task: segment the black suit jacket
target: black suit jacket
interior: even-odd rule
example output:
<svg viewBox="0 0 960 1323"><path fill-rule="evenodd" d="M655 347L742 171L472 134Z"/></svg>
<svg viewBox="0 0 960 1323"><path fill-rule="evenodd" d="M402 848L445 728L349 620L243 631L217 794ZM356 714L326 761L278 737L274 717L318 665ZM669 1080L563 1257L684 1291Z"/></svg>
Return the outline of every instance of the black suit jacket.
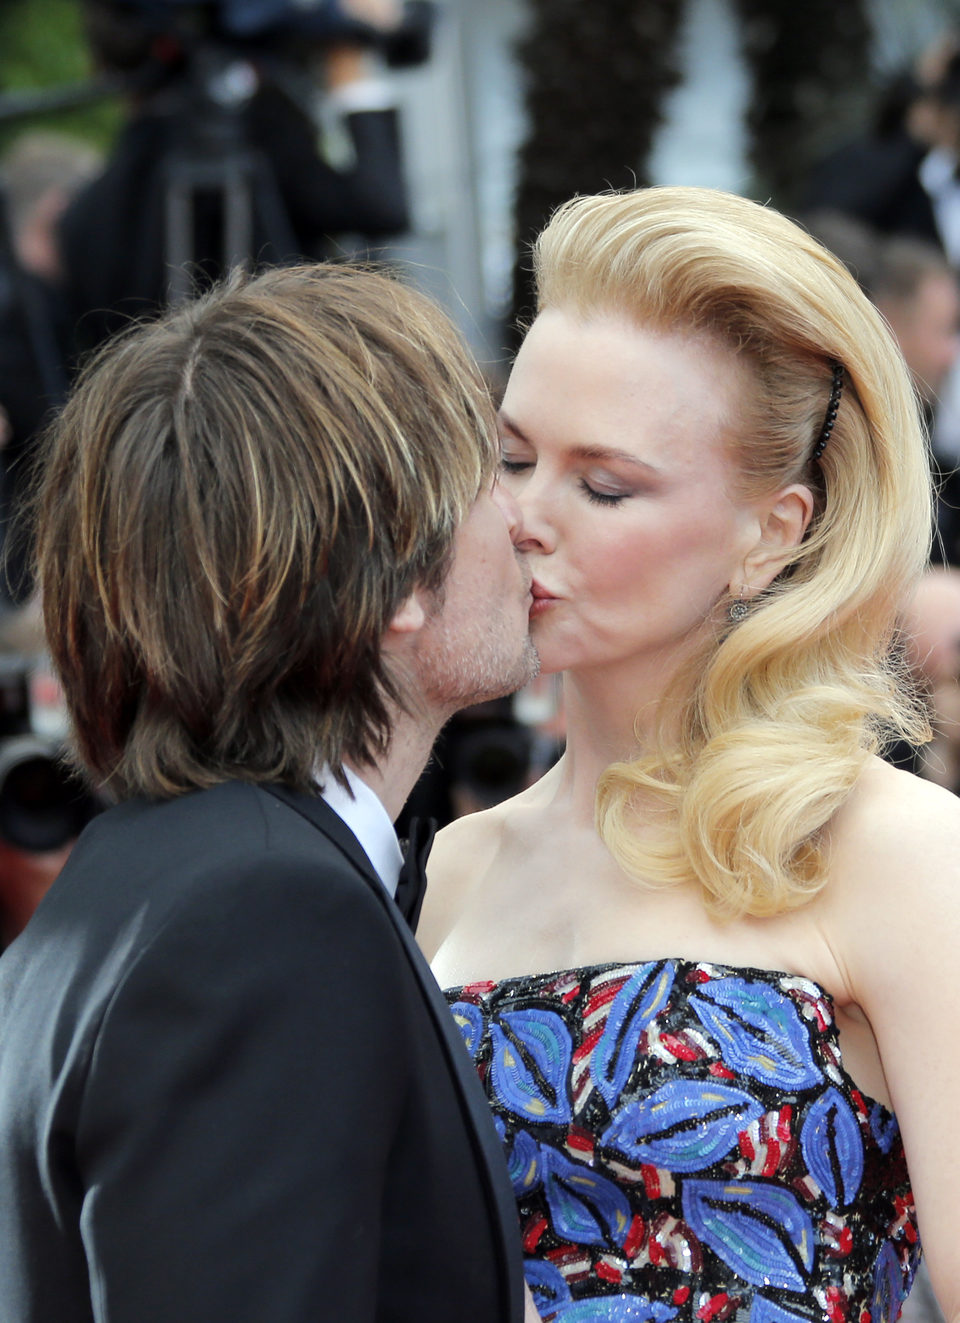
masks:
<svg viewBox="0 0 960 1323"><path fill-rule="evenodd" d="M522 1281L515 1208L488 1109L448 1009L402 919L351 832L321 800L233 782L165 803L133 801L106 812L84 832L68 864L22 935L0 958L0 1318L5 1323L382 1323L509 1323L522 1317Z"/></svg>
<svg viewBox="0 0 960 1323"><path fill-rule="evenodd" d="M855 218L885 235L909 236L929 242L942 250L943 245L930 198L920 181L918 171L928 150L901 131L893 134L866 136L841 146L825 158L810 172L799 207L801 214L811 214L821 211L836 211Z"/></svg>

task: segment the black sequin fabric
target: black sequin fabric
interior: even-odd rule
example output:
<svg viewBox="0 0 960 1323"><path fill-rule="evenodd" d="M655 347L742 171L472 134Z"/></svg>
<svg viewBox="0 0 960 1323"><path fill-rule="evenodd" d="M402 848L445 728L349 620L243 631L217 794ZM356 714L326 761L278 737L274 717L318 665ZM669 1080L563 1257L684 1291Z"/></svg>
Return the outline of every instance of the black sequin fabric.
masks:
<svg viewBox="0 0 960 1323"><path fill-rule="evenodd" d="M914 1206L898 1125L892 1112L860 1091L843 1067L830 996L809 978L677 959L630 964L608 965L474 984L445 993L491 1102L516 1194L528 1281L544 1323L813 1323L894 1323L921 1255Z"/></svg>

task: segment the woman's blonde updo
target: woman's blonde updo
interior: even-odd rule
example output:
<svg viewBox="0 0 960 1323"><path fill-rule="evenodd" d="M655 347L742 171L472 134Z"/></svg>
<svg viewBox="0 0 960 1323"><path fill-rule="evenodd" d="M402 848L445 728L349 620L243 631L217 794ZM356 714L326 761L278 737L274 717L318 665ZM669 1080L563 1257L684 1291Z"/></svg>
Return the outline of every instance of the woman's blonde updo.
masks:
<svg viewBox="0 0 960 1323"><path fill-rule="evenodd" d="M804 231L777 212L733 195L701 188L666 187L574 199L557 211L535 247L539 308L559 307L584 316L613 311L656 330L712 336L739 355L757 387L741 404L740 426L731 447L741 498L755 498L797 481L809 484L818 502L809 532L786 568L737 626L720 626L707 654L688 675L681 740L607 769L598 787L598 825L612 853L631 874L653 882L698 877L711 910L721 914L772 915L803 904L825 884L819 831L853 788L867 758L889 734L924 740L927 727L895 656L897 611L927 560L931 527L931 487L925 438L909 373L887 326L842 265ZM844 368L842 397L832 433L819 461L812 457L830 399L834 361ZM670 823L659 835L637 831L639 796L646 821Z"/></svg>

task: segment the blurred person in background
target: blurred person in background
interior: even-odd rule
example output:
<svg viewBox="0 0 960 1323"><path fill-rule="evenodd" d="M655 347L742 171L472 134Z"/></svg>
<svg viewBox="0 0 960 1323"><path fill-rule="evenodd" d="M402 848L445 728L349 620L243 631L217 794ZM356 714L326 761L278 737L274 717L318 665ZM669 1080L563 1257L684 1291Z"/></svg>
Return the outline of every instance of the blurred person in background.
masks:
<svg viewBox="0 0 960 1323"><path fill-rule="evenodd" d="M960 372L960 288L956 272L937 248L920 240L893 236L881 245L870 294L896 336L921 399L931 438L931 454L937 494L936 515L937 533L931 550L934 561L960 566Z"/></svg>
<svg viewBox="0 0 960 1323"><path fill-rule="evenodd" d="M960 265L960 192L954 180L960 146L960 54L955 33L948 32L920 56L912 69L893 78L879 96L873 124L865 135L834 150L813 170L800 197L800 212L805 214L822 210L838 211L862 221L884 234L910 235L941 247L954 266Z"/></svg>
<svg viewBox="0 0 960 1323"><path fill-rule="evenodd" d="M960 288L956 273L941 250L933 244L917 238L884 235L852 217L831 211L806 215L806 227L841 260L885 318L898 341L920 400L931 441L933 468L937 491L937 533L932 550L933 560L960 564L960 476L956 470L960 451L960 381L957 370L960 359Z"/></svg>
<svg viewBox="0 0 960 1323"><path fill-rule="evenodd" d="M102 164L100 153L80 140L64 134L32 130L19 135L0 162L0 444L0 609L23 605L31 590L24 546L12 534L27 485L37 434L47 414L62 402L68 380L73 342L73 328L65 294L65 273L58 230L61 217L74 194L94 176Z"/></svg>
<svg viewBox="0 0 960 1323"><path fill-rule="evenodd" d="M881 244L871 284L867 292L887 321L897 340L932 426L946 381L960 354L960 291L956 274L941 252L933 245L905 237L891 237Z"/></svg>
<svg viewBox="0 0 960 1323"><path fill-rule="evenodd" d="M946 379L960 355L960 290L955 272L941 250L928 241L902 236L888 236L856 219L835 211L806 213L805 226L841 260L890 325L906 361L931 427Z"/></svg>

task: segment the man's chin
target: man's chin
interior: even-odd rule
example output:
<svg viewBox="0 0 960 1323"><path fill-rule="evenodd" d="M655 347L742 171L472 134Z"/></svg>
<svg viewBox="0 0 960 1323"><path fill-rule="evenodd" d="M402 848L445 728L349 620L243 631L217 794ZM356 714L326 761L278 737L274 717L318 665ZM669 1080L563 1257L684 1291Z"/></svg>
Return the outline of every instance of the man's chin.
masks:
<svg viewBox="0 0 960 1323"><path fill-rule="evenodd" d="M502 697L516 692L538 677L541 672L541 664L539 654L533 640L528 635L521 657L515 670L508 676L504 677L503 687L499 693L489 697Z"/></svg>

